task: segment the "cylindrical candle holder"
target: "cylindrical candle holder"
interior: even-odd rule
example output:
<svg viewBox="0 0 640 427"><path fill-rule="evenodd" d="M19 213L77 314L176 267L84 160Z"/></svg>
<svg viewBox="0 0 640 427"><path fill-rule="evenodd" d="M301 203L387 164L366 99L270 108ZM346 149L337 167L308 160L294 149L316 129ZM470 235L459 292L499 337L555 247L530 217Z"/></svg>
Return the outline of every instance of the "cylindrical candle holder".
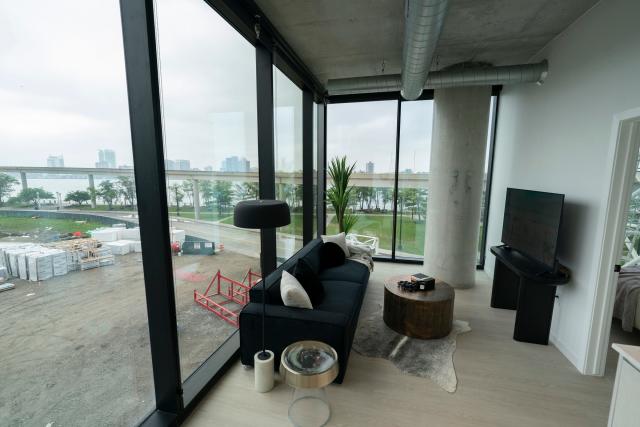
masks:
<svg viewBox="0 0 640 427"><path fill-rule="evenodd" d="M258 356L263 352L261 351L257 352L254 356L255 391L262 393L270 391L274 386L274 354L271 350L266 350L266 353L270 356L266 359L262 359Z"/></svg>

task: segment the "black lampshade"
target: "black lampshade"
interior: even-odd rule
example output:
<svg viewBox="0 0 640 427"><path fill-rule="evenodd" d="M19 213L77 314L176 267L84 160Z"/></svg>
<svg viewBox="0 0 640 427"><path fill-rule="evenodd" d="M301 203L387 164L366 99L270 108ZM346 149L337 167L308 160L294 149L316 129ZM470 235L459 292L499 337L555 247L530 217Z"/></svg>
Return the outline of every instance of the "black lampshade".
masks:
<svg viewBox="0 0 640 427"><path fill-rule="evenodd" d="M289 206L286 202L277 200L247 200L238 202L234 210L234 225L239 228L260 229L282 227L291 223Z"/></svg>

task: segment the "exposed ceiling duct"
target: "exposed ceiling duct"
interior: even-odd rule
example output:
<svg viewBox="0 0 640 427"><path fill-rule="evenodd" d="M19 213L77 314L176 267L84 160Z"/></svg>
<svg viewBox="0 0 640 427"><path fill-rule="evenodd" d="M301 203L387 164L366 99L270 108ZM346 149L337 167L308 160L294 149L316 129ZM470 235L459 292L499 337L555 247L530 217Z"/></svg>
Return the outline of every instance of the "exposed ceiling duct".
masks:
<svg viewBox="0 0 640 427"><path fill-rule="evenodd" d="M454 87L490 85L504 85L524 83L536 83L541 84L547 76L548 64L546 60L537 63L517 65L490 67L480 67L460 68L437 71L429 73L423 88L428 89L434 89ZM398 91L402 90L402 79L400 74L388 75L339 79L328 80L327 88L329 95L335 95Z"/></svg>
<svg viewBox="0 0 640 427"><path fill-rule="evenodd" d="M405 30L403 50L403 60L401 80L401 95L408 100L416 100L422 93L442 29L449 0L406 0L405 19Z"/></svg>

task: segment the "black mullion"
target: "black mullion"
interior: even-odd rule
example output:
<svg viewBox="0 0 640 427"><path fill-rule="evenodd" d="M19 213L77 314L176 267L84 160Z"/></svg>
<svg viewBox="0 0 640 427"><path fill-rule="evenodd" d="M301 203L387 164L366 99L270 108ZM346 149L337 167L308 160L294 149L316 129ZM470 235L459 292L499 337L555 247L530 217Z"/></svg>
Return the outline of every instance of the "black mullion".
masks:
<svg viewBox="0 0 640 427"><path fill-rule="evenodd" d="M170 246L169 221L164 164L160 86L155 37L155 18L152 0L121 0L120 4L126 71L132 144L142 250L143 268L150 337L150 346L153 371L156 406L161 413L179 414L183 408L174 286Z"/></svg>
<svg viewBox="0 0 640 427"><path fill-rule="evenodd" d="M483 227L481 239L481 244L480 259L478 263L478 267L483 268L485 263L488 225L490 200L492 185L492 181L494 160L497 125L499 107L500 97L500 92L497 91L493 114L493 118L490 131L489 152L487 175L487 180L485 190L485 199L483 217Z"/></svg>
<svg viewBox="0 0 640 427"><path fill-rule="evenodd" d="M259 184L259 194L261 199L275 199L275 169L274 146L274 104L273 81L273 60L272 51L259 43L256 47L256 73L257 95L257 120L258 142ZM264 278L276 269L276 229L266 229L261 231L261 271Z"/></svg>
<svg viewBox="0 0 640 427"><path fill-rule="evenodd" d="M302 101L302 133L303 155L303 243L306 244L313 239L313 179L314 170L313 159L313 106L314 108L313 94L308 90L304 90Z"/></svg>
<svg viewBox="0 0 640 427"><path fill-rule="evenodd" d="M399 165L400 143L401 114L401 107L402 103L398 98L397 105L397 114L396 137L396 152L394 182L394 203L392 231L393 234L392 239L392 250L391 259L395 261L396 259L396 248L397 226L397 213L399 190L398 191L399 183Z"/></svg>
<svg viewBox="0 0 640 427"><path fill-rule="evenodd" d="M317 237L326 233L326 190L327 146L326 142L327 130L327 105L323 102L319 107L317 111L317 187Z"/></svg>

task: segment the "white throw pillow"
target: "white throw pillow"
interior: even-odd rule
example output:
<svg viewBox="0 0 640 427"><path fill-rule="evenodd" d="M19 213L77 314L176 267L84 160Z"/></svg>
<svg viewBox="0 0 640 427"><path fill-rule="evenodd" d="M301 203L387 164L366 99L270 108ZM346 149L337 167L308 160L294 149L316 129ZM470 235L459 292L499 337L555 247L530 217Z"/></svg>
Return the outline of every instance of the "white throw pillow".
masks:
<svg viewBox="0 0 640 427"><path fill-rule="evenodd" d="M335 235L322 235L321 237L324 243L331 242L336 244L341 247L345 254L348 259L351 255L347 246L345 232L340 233Z"/></svg>
<svg viewBox="0 0 640 427"><path fill-rule="evenodd" d="M313 309L309 296L296 278L285 270L282 273L280 284L280 289L281 297L285 306L312 309Z"/></svg>

